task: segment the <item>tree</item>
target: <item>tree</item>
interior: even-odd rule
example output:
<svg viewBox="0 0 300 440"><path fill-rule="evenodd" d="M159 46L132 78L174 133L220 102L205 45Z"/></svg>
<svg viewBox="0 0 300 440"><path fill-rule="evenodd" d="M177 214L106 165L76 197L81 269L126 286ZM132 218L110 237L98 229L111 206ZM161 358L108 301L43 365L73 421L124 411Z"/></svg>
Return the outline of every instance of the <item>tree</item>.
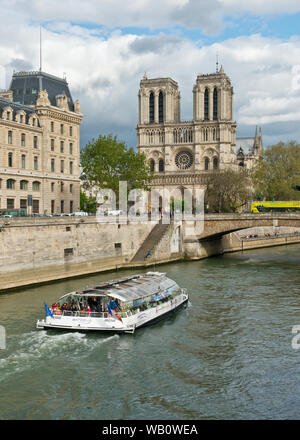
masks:
<svg viewBox="0 0 300 440"><path fill-rule="evenodd" d="M268 200L300 200L300 192L296 189L300 184L300 146L292 141L286 144L281 142L276 145L271 146L266 149L262 158L254 169L252 175L253 182L255 187L257 198L262 198Z"/></svg>
<svg viewBox="0 0 300 440"><path fill-rule="evenodd" d="M88 197L81 189L80 191L80 210L83 211L93 214L97 213L96 212L96 198L94 197Z"/></svg>
<svg viewBox="0 0 300 440"><path fill-rule="evenodd" d="M224 170L216 171L208 176L206 181L205 204L206 209L212 212L236 212L249 203L252 196L252 190L251 181L248 174L244 169L236 171L230 169Z"/></svg>
<svg viewBox="0 0 300 440"><path fill-rule="evenodd" d="M90 141L81 152L81 162L84 184L85 187L95 186L102 188L112 189L118 197L119 181L126 181L128 191L138 188L148 190L147 184L151 181L152 175L150 171L150 165L147 161L144 153L136 153L132 147L128 148L124 142L117 141L117 137L111 135L105 136L99 135L98 139Z"/></svg>

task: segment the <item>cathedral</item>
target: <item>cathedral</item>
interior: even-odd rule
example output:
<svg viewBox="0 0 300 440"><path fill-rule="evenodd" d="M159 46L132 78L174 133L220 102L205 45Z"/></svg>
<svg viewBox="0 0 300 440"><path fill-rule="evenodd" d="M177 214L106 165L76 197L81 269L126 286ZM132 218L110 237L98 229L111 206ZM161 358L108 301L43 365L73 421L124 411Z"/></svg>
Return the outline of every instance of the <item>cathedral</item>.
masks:
<svg viewBox="0 0 300 440"><path fill-rule="evenodd" d="M150 186L154 189L168 188L171 192L174 188L195 190L204 186L208 173L229 168L237 170L241 167L248 169L252 168L263 152L261 128L254 138L236 138L236 123L233 119L233 89L230 79L225 73L222 66L212 74L198 75L193 90L193 121L181 121L180 114L180 94L177 82L170 78L160 78L148 79L146 73L140 83L139 98L139 120L137 126L137 147L139 152L144 152L155 175Z"/></svg>

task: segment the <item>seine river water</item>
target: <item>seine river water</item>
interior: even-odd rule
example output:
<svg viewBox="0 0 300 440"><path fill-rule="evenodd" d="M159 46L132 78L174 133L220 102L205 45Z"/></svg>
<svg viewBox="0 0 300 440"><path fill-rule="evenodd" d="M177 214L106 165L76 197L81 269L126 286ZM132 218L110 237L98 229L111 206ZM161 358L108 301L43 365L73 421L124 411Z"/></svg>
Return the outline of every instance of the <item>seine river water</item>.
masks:
<svg viewBox="0 0 300 440"><path fill-rule="evenodd" d="M71 280L0 295L0 324L6 327L7 339L7 350L0 350L0 419L88 419L92 420L123 419L197 420L204 419L300 419L300 351L292 348L292 327L300 324L300 244L230 254L199 261L178 263L159 266L156 270L164 271L190 292L190 305L173 316L153 326L137 330L135 335L104 335L35 330L36 319L44 316L43 300L50 304L60 296L74 289L131 273L130 271L101 274L85 278Z"/></svg>

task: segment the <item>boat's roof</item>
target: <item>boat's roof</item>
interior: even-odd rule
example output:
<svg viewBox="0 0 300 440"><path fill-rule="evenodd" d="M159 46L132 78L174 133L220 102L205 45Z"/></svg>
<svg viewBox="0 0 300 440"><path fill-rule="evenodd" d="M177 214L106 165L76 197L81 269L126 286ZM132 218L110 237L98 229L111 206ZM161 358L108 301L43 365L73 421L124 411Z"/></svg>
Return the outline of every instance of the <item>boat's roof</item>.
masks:
<svg viewBox="0 0 300 440"><path fill-rule="evenodd" d="M95 286L79 290L64 296L72 295L85 296L109 296L125 302L131 301L155 294L172 286L177 285L176 282L167 277L165 273L155 272L148 272L145 274L132 276L112 281L102 283Z"/></svg>

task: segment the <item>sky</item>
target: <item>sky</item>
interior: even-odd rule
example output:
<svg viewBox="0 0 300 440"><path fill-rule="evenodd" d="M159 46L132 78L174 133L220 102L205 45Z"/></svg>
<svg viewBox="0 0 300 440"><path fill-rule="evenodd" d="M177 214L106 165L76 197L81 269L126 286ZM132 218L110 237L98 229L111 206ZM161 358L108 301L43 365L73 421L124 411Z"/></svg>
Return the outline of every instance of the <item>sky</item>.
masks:
<svg viewBox="0 0 300 440"><path fill-rule="evenodd" d="M130 146L136 147L136 126L138 118L138 97L139 83L146 71L148 78L169 77L178 82L181 98L181 119L185 121L192 120L193 114L192 90L198 74L215 73L217 57L225 72L230 77L234 90L234 118L237 123L237 137L253 137L256 125L262 128L264 146L292 140L300 143L300 0L84 0L53 0L46 2L39 0L0 0L1 21L0 34L0 88L8 88L13 70L38 70L40 64L39 33L42 26L42 71L61 77L66 76L74 100L79 99L84 116L81 128L81 147L100 134L113 134Z"/></svg>

